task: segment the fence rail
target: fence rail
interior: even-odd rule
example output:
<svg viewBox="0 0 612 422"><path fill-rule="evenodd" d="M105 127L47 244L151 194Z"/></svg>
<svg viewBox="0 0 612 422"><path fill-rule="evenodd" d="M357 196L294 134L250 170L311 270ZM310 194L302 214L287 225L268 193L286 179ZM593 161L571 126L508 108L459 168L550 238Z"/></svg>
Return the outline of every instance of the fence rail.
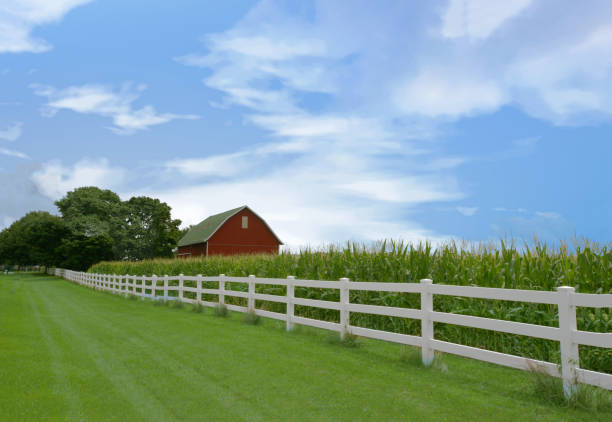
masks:
<svg viewBox="0 0 612 422"><path fill-rule="evenodd" d="M573 287L559 287L556 292L506 289L433 284L432 280L425 279L418 283L398 283L352 282L346 278L335 281L303 280L290 276L285 279L248 277L210 276L147 276L97 274L50 268L49 273L94 289L161 300L178 300L189 303L200 303L205 306L224 304L227 296L246 298L248 306L226 305L228 309L241 312L253 312L258 315L285 321L287 330L291 330L296 323L339 332L342 339L349 333L360 336L420 347L424 364L429 365L433 360L435 350L524 370L538 370L563 379L566 395L574 393L577 383L589 384L612 390L612 375L579 368L578 344L612 349L612 333L597 333L578 330L576 322L576 307L612 308L612 294L577 294ZM559 341L561 356L560 372L556 364L443 341L435 339L433 325L437 322ZM558 305L559 327L553 327L433 311L433 295L448 295L464 297ZM349 325L349 312L398 317L421 320L421 336L401 334ZM416 293L421 295L421 309L414 309L350 303L350 291L364 291ZM340 323L301 317L294 314L295 305L335 310L340 311ZM295 297L295 287L334 289L340 290L340 302ZM286 303L286 313L273 312L256 308L255 300ZM256 284L286 286L286 295L255 293ZM226 290L226 283L243 283L248 285L248 291ZM202 294L218 295L218 302L202 301ZM202 288L203 282L218 282L218 289ZM185 297L184 292L195 293L195 299ZM185 286L185 281L196 282L196 287ZM168 292L177 292L177 296L170 296ZM178 281L178 286L169 284Z"/></svg>

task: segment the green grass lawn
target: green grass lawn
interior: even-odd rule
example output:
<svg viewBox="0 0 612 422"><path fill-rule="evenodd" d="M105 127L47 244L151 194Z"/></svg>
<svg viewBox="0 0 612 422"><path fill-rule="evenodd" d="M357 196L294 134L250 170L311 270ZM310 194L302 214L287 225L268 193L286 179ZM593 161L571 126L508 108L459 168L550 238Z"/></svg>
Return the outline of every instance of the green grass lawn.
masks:
<svg viewBox="0 0 612 422"><path fill-rule="evenodd" d="M190 306L178 309L101 293L49 276L16 274L0 276L0 419L8 421L34 420L166 421L177 420L424 420L472 421L505 420L509 421L612 420L612 414L591 412L556 407L533 396L528 373L452 356L442 356L446 369L426 369L400 359L402 346L364 339L359 348L347 348L328 340L330 333L312 329L299 329L294 333L285 333L283 324L269 319L256 326L244 324L241 314L219 319L210 308L199 314L189 311Z"/></svg>

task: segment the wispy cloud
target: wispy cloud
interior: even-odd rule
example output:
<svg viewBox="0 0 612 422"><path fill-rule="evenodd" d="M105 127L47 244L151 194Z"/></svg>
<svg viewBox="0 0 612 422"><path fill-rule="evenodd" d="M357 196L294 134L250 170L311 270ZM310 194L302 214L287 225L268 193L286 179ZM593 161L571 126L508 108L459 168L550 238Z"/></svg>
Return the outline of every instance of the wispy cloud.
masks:
<svg viewBox="0 0 612 422"><path fill-rule="evenodd" d="M12 142L17 140L21 136L22 132L22 122L16 122L8 127L8 128L4 130L0 130L0 140L4 140Z"/></svg>
<svg viewBox="0 0 612 422"><path fill-rule="evenodd" d="M76 7L87 3L92 0L4 0L0 5L0 53L12 53L29 52L38 53L46 51L52 48L45 40L33 37L31 33L34 28L41 25L59 21L71 10Z"/></svg>
<svg viewBox="0 0 612 422"><path fill-rule="evenodd" d="M408 124L394 119L402 114L386 106L371 111L370 103L377 103L380 93L370 96L368 92L355 104L352 91L346 93L342 72L352 72L345 58L359 51L359 45L345 46L346 34L338 38L330 30L333 22L310 23L290 17L275 3L264 2L257 5L235 28L206 38L207 54L192 53L177 59L182 64L206 68L210 73L203 82L224 94L224 106L243 106L246 122L268 131L271 140L226 154L197 158L174 159L166 163L167 169L191 176L191 186L155 192L167 199L185 222L194 223L209 213L244 203L250 204L265 216L289 245L335 241L349 238L370 240L385 237L403 237L409 239L441 239L441 235L405 219L406 210L423 203L456 201L464 196L452 171L465 159L440 154L430 139L428 127L417 122ZM330 111L313 111L303 97L310 93L322 94L331 103ZM215 205L193 202L194 197L215 198ZM369 54L370 43L366 43L364 54Z"/></svg>
<svg viewBox="0 0 612 422"><path fill-rule="evenodd" d="M21 152L16 150L3 148L0 148L0 154L2 155L19 158L24 159L29 159L30 157L24 153Z"/></svg>
<svg viewBox="0 0 612 422"><path fill-rule="evenodd" d="M126 82L120 90L115 91L109 86L92 84L79 86L73 86L60 90L50 86L36 85L31 85L37 95L45 97L49 100L43 110L43 115L52 116L61 109L71 110L78 113L98 115L112 119L113 125L109 129L118 134L129 134L178 119L198 119L197 115L187 114L159 113L150 104L136 110L132 104L146 88L143 84L135 87Z"/></svg>
<svg viewBox="0 0 612 422"><path fill-rule="evenodd" d="M565 219L559 213L547 211L545 212L538 211L534 212L524 211L517 214L511 213L501 221L493 225L493 230L497 236L510 235L516 238L529 240L536 236L539 238L554 241L564 240L571 236L575 231L575 226Z"/></svg>
<svg viewBox="0 0 612 422"><path fill-rule="evenodd" d="M478 210L478 207L469 207L459 206L455 209L462 215L470 217L470 216L474 216Z"/></svg>
<svg viewBox="0 0 612 422"><path fill-rule="evenodd" d="M562 217L559 213L550 211L536 211L535 214L536 216L552 220L557 220L562 219Z"/></svg>
<svg viewBox="0 0 612 422"><path fill-rule="evenodd" d="M58 161L53 161L45 164L39 169L31 174L30 179L36 186L40 193L53 200L61 198L67 192L81 186L96 186L101 188L116 189L120 187L125 180L125 170L119 167L114 167L109 164L108 159L84 159L71 166L64 166Z"/></svg>
<svg viewBox="0 0 612 422"><path fill-rule="evenodd" d="M442 36L453 39L456 38L466 37L472 40L478 40L485 39L510 20L524 10L531 4L531 0L509 0L499 3L493 2L486 0L450 0L447 7L442 16L443 25L441 30Z"/></svg>

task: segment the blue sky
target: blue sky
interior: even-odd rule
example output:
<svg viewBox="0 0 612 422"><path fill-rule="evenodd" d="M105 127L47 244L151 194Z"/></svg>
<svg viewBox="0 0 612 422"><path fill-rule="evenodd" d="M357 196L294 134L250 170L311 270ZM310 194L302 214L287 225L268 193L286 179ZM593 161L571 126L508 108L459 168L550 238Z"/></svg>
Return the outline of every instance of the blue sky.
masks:
<svg viewBox="0 0 612 422"><path fill-rule="evenodd" d="M124 198L145 194L167 201L184 224L195 224L210 214L247 204L265 218L284 242L293 246L355 240L397 239L443 241L450 238L485 241L507 236L529 239L533 236L553 242L584 236L606 244L612 237L612 188L610 169L612 122L612 5L609 1L461 0L422 2L394 1L191 1L161 2L98 0L0 0L0 165L0 229L33 209L57 212L52 202L78 186L91 185L112 189Z"/></svg>

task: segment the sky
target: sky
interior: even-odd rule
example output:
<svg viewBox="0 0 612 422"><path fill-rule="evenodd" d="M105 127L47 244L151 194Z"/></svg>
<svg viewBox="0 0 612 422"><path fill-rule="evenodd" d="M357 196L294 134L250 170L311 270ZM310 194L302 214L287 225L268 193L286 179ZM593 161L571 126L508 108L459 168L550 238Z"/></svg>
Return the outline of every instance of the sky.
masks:
<svg viewBox="0 0 612 422"><path fill-rule="evenodd" d="M392 238L413 241L443 242L450 239L490 241L506 237L554 242L584 237L606 244L612 239L612 141L612 1L519 0L363 1L250 1L246 0L153 2L141 0L0 0L0 230L34 209L58 213L53 202L81 185L114 190L124 199L144 195L165 200L185 226L198 223L207 216L246 204L263 217L288 247Z"/></svg>

